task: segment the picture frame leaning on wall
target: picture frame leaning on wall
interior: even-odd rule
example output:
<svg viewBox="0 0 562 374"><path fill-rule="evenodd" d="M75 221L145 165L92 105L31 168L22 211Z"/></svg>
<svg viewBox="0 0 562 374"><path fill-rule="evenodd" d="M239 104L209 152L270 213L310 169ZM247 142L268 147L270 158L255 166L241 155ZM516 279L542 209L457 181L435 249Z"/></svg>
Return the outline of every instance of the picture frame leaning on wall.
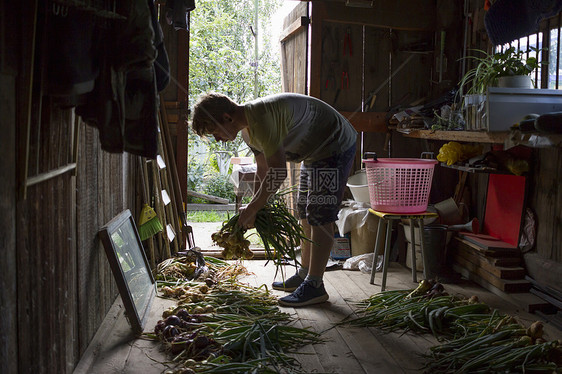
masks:
<svg viewBox="0 0 562 374"><path fill-rule="evenodd" d="M100 229L98 233L105 249L108 260L116 281L121 298L125 307L125 314L134 332L140 335L143 331L146 320L156 292L156 284L134 221L131 212L127 209L120 213Z"/></svg>

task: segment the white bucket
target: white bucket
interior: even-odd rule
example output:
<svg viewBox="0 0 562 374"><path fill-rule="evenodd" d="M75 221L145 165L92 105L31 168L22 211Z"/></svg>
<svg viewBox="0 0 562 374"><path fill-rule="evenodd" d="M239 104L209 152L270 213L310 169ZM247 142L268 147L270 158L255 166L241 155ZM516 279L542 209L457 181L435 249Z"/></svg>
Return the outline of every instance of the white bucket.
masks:
<svg viewBox="0 0 562 374"><path fill-rule="evenodd" d="M365 203L370 203L370 198L368 184L366 175L365 170L361 170L352 176L348 178L347 186L348 186L350 190L355 201Z"/></svg>

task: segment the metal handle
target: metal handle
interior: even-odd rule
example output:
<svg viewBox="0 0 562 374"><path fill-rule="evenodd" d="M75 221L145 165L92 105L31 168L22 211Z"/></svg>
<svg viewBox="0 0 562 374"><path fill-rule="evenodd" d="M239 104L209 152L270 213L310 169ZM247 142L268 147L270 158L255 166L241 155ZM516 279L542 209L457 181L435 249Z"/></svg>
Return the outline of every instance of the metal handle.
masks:
<svg viewBox="0 0 562 374"><path fill-rule="evenodd" d="M377 161L378 158L376 153L374 152L366 152L364 155L364 159L368 159L370 158L376 161Z"/></svg>
<svg viewBox="0 0 562 374"><path fill-rule="evenodd" d="M422 152L420 158L423 159L435 159L434 152Z"/></svg>

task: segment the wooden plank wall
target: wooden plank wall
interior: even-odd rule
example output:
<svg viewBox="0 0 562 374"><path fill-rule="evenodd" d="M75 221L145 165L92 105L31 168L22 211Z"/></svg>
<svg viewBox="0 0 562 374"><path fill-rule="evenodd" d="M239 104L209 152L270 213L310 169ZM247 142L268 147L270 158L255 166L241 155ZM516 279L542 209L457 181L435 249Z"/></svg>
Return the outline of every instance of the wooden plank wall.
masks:
<svg viewBox="0 0 562 374"><path fill-rule="evenodd" d="M281 42L282 78L283 76L282 88L284 92L288 92L308 94L307 61L307 44L308 36L307 27L304 27ZM283 21L283 30L287 29L291 24L301 18L308 15L307 4L305 1L297 5Z"/></svg>
<svg viewBox="0 0 562 374"><path fill-rule="evenodd" d="M311 76L315 79L320 79L320 98L340 111L347 111L352 112L361 111L361 102L363 86L363 27L359 25L349 25L327 21L322 23L322 38L321 65L313 69ZM319 69L322 75L316 73ZM319 85L314 81L314 86Z"/></svg>
<svg viewBox="0 0 562 374"><path fill-rule="evenodd" d="M562 172L562 151L558 148L535 149L534 173L534 177L531 181L529 202L531 207L535 210L539 220L537 227L537 241L536 252L543 257L557 262L562 264Z"/></svg>
<svg viewBox="0 0 562 374"><path fill-rule="evenodd" d="M408 2L399 6L388 4L384 8L366 9L347 7L342 3L328 3L314 2L313 7L310 95L321 98L343 113L347 113L353 125L364 133L358 135L358 150L354 169L361 169L362 152L375 152L382 157L417 157L425 147L418 141L402 141L401 137L394 137L387 133L384 116L393 107L399 104L406 106L412 102L429 97L431 71L433 64L432 52L435 15L432 10L435 4L431 2ZM417 45L426 45L425 53L412 54L410 50ZM367 109L364 105L372 92L376 94L373 106ZM372 117L370 124L364 120ZM415 13L415 17L405 17ZM406 18L413 22L403 22Z"/></svg>
<svg viewBox="0 0 562 374"><path fill-rule="evenodd" d="M536 243L534 249L523 256L528 274L542 285L547 286L562 292L560 281L562 274L562 175L562 150L558 148L534 149L534 158L532 176L529 180L527 204L536 214Z"/></svg>
<svg viewBox="0 0 562 374"><path fill-rule="evenodd" d="M14 223L16 219L16 159L17 111L18 101L15 93L18 82L17 61L21 44L17 38L7 37L7 30L18 30L21 24L19 15L17 11L18 6L12 2L1 2L0 8L0 109L2 114L0 118L0 148L2 155L0 159L0 174L2 178L0 185L0 246L2 253L0 260L0 328L2 334L0 346L0 373L17 373L18 339L17 332L17 272L16 228Z"/></svg>
<svg viewBox="0 0 562 374"><path fill-rule="evenodd" d="M119 292L108 264L104 250L97 236L97 230L124 209L133 209L134 205L134 181L133 176L135 169L134 157L126 154L110 154L101 150L99 145L97 129L80 123L80 148L77 181L77 218L76 222L78 235L77 240L77 275L78 288L77 293L81 326L79 333L80 353L83 353Z"/></svg>
<svg viewBox="0 0 562 374"><path fill-rule="evenodd" d="M42 372L45 368L60 373L71 372L89 343L117 296L118 292L102 246L96 234L100 227L125 208L134 209L134 184L128 182L133 176L129 154L109 154L101 150L95 129L80 123L78 167L76 177L69 172L29 187L27 199L18 204L17 224L18 352L19 372ZM73 124L71 110L61 110L53 105L44 110L42 134L46 134L34 148L40 156L39 170L48 170L70 146L72 137L58 136L69 131Z"/></svg>
<svg viewBox="0 0 562 374"><path fill-rule="evenodd" d="M41 372L45 368L62 373L71 371L78 356L78 345L68 344L76 340L79 323L77 312L76 285L76 256L72 217L74 208L72 201L72 183L69 173L28 188L28 197L18 210L17 230L18 308L18 354L19 372Z"/></svg>
<svg viewBox="0 0 562 374"><path fill-rule="evenodd" d="M125 208L134 207L135 195L130 156L126 155L110 155L101 151L96 130L81 123L75 128L73 110L59 108L41 96L41 86L37 83L31 114L29 154L27 165L29 179L74 163L74 136L76 128L80 131L78 148L79 152L77 168L28 186L25 200L18 197L18 170L23 170L26 139L24 132L27 116L22 78L29 77L22 62L24 58L22 50L30 41L22 36L30 26L30 22L20 22L24 9L32 9L31 0L20 3L2 3L0 14L0 30L13 32L0 32L0 100L2 111L0 122L0 147L3 155L0 162L0 173L4 179L0 188L0 206L2 210L0 244L3 254L0 263L1 328L0 369L1 373L32 372L71 373L118 294L103 248L97 237L99 227Z"/></svg>

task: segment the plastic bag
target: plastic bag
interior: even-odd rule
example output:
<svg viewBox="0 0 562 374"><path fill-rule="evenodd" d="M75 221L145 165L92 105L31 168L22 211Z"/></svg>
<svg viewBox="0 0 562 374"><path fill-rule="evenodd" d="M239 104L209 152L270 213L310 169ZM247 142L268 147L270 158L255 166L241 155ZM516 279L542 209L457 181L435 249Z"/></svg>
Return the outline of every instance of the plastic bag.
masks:
<svg viewBox="0 0 562 374"><path fill-rule="evenodd" d="M343 265L343 270L358 270L364 273L371 274L374 253L368 253L354 256L346 260ZM377 258L376 271L381 271L383 262L383 255L378 255Z"/></svg>

